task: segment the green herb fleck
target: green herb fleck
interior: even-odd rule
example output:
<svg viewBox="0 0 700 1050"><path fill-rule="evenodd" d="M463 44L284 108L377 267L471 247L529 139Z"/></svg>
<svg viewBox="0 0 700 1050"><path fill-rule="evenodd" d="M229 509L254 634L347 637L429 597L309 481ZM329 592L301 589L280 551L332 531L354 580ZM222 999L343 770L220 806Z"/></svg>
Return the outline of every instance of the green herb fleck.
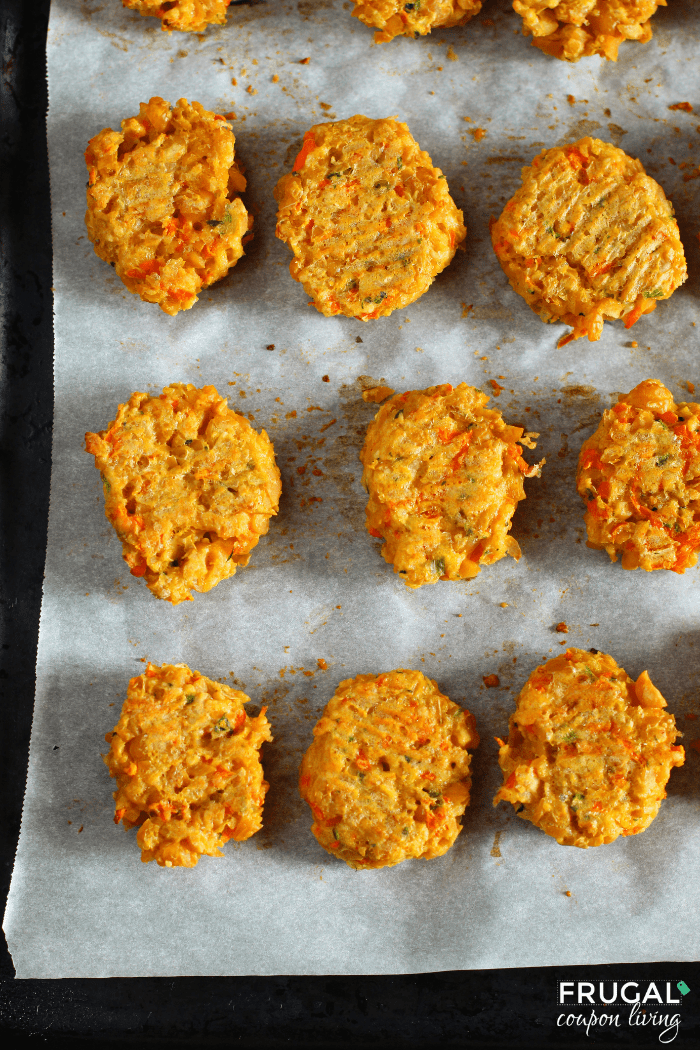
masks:
<svg viewBox="0 0 700 1050"><path fill-rule="evenodd" d="M213 732L221 733L228 732L233 732L232 728L227 718L224 716L215 723L213 728Z"/></svg>
<svg viewBox="0 0 700 1050"><path fill-rule="evenodd" d="M658 299L662 298L664 294L662 289L657 288L650 292L643 292L643 297L648 299L652 298L654 299Z"/></svg>
<svg viewBox="0 0 700 1050"><path fill-rule="evenodd" d="M187 705L193 703L196 697L196 694L192 693L188 694L186 694L185 699Z"/></svg>
<svg viewBox="0 0 700 1050"><path fill-rule="evenodd" d="M439 557L433 560L434 569L437 575L440 576L444 575L446 570L444 557Z"/></svg>

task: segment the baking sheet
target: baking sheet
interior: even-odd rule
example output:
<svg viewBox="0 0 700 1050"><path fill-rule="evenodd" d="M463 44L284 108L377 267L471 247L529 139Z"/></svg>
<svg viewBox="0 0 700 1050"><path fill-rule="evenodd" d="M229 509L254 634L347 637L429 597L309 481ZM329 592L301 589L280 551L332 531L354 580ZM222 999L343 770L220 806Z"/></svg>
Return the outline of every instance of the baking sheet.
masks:
<svg viewBox="0 0 700 1050"><path fill-rule="evenodd" d="M507 0L492 0L468 26L378 47L341 0L270 1L231 8L228 25L199 35L162 33L157 22L123 10L116 0L56 0L52 6L48 49L55 304L55 417L49 537L37 667L37 692L22 829L4 926L18 977L354 973L398 973L464 968L697 959L700 853L697 751L673 775L659 817L643 835L589 851L564 848L491 800L500 782L494 735L504 733L518 690L534 666L562 649L553 625L568 623L567 644L609 651L634 677L647 667L690 741L694 739L700 659L698 574L627 572L585 547L582 510L573 482L578 448L616 394L649 377L660 378L681 400L697 374L699 182L690 178L700 161L699 116L667 108L680 100L700 106L700 3L678 0L655 16L652 44L622 46L617 65L590 58L570 67L531 48ZM246 568L210 593L172 609L129 575L104 512L99 477L83 448L84 431L102 429L134 390L156 392L173 380L214 385L272 437L284 479L280 512ZM274 236L273 188L312 123L356 114L400 116L443 171L470 228L466 247L417 304L370 324L318 315L288 273L289 251ZM520 564L506 558L469 581L408 590L378 555L380 543L366 535L358 453L374 409L361 401L361 375L401 390L460 380L487 389L493 377L505 388L495 402L508 421L542 432L536 455L548 457L541 479L530 479L512 531L525 552ZM630 332L608 323L601 340L555 348L563 326L544 326L509 287L489 246L488 223L519 183L519 168L544 147L594 133L640 157L674 201L689 262L689 282ZM397 667L418 667L475 714L482 743L473 761L474 795L456 846L442 859L356 873L320 850L296 789L297 769L317 716L341 678ZM156 96L196 99L219 113L236 112L237 153L246 166L256 233L244 259L191 310L173 318L129 294L85 238L84 149L90 136L138 111L139 102ZM266 704L276 740L263 753L269 790L262 832L189 870L142 865L134 837L113 824L112 786L101 757L131 676L143 672L144 662L181 662L246 690L254 705ZM501 685L486 689L482 678L492 673Z"/></svg>

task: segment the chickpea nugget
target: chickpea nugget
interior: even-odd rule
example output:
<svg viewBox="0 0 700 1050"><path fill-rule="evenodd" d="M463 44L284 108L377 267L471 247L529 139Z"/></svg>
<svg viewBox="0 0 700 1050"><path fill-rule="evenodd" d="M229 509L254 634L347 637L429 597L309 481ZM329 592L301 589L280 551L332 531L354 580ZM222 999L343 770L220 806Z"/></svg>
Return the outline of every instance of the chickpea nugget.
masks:
<svg viewBox="0 0 700 1050"><path fill-rule="evenodd" d="M600 339L605 318L623 318L628 329L642 316L654 310L658 300L666 299L687 279L686 263L672 206L659 185L646 174L640 162L601 140L586 137L571 145L544 150L522 173L522 184L491 229L493 247L512 287L545 322L561 321L573 327L573 332L559 340L559 347L586 334L591 342Z"/></svg>
<svg viewBox="0 0 700 1050"><path fill-rule="evenodd" d="M119 406L116 418L104 432L86 434L86 450L93 455L103 480L106 515L122 541L123 555L133 576L143 576L153 594L174 604L192 599L191 591L207 591L235 573L238 566L248 564L251 550L268 530L270 517L277 514L281 484L272 444L264 430L257 434L245 418L233 411L211 385L197 390L192 384L171 384L157 397L135 392L127 403Z"/></svg>
<svg viewBox="0 0 700 1050"><path fill-rule="evenodd" d="M366 25L377 30L374 38L376 43L390 41L398 36L404 35L413 38L417 35L428 35L433 28L448 28L464 24L481 10L483 0L414 0L410 3L403 0L354 0L355 7L352 13Z"/></svg>
<svg viewBox="0 0 700 1050"><path fill-rule="evenodd" d="M127 288L145 301L157 304L171 316L194 305L199 292L224 276L243 254L243 242L252 222L238 194L246 188L246 181L234 159L235 136L224 118L204 109L199 103L180 99L175 107L156 96L147 103L140 103L140 115L122 121L120 133L107 128L90 140L85 156L88 172L86 228L97 255L111 264Z"/></svg>
<svg viewBox="0 0 700 1050"><path fill-rule="evenodd" d="M292 173L281 177L274 192L279 203L277 234L295 253L289 271L311 297L316 308L326 316L342 314L366 321L388 314L417 300L453 258L457 246L466 236L462 212L454 205L444 176L413 138L406 125L393 119L372 120L358 115L344 121L315 125L306 134Z"/></svg>
<svg viewBox="0 0 700 1050"><path fill-rule="evenodd" d="M114 823L122 822L126 830L139 825L137 837L143 863L155 860L162 867L194 867L202 855L221 857L220 847L231 838L241 842L256 833L262 825L263 802L269 785L263 778L260 752L263 742L273 740L263 707L255 719L247 715L243 705L250 700L244 693L206 678L183 664L158 667L148 663L145 673L130 680L118 724L105 738L111 749L103 759L116 782Z"/></svg>
<svg viewBox="0 0 700 1050"><path fill-rule="evenodd" d="M505 780L493 802L510 801L520 815L563 844L586 848L645 831L658 812L672 768L684 763L684 749L673 744L678 734L673 716L665 711L666 701L644 670L635 683L610 656L572 648L534 670L518 696L515 713L510 717L508 743L500 741L499 761Z"/></svg>
<svg viewBox="0 0 700 1050"><path fill-rule="evenodd" d="M162 23L161 29L165 31L179 30L199 33L204 31L208 25L226 25L226 13L231 0L158 0L122 0L123 6L144 16L153 16L159 18Z"/></svg>
<svg viewBox="0 0 700 1050"><path fill-rule="evenodd" d="M693 403L675 403L669 390L657 380L645 380L626 395L620 395L617 404L605 412L595 433L584 442L579 457L576 488L588 506L585 516L588 538L587 546L596 550L606 550L613 562L620 552L622 566L627 569L670 569L679 573L696 564L700 543L700 405Z"/></svg>
<svg viewBox="0 0 700 1050"><path fill-rule="evenodd" d="M436 683L418 671L398 670L379 675L365 674L341 682L314 730L314 741L303 758L300 773L300 793L311 808L314 820L311 830L322 847L356 869L389 867L411 858L429 859L446 853L461 830L460 819L469 803L471 783L469 750L480 744L473 716L440 693Z"/></svg>
<svg viewBox="0 0 700 1050"><path fill-rule="evenodd" d="M666 6L666 0L572 0L513 0L513 9L523 18L523 35L533 35L533 45L548 54L574 63L583 57L597 55L616 62L619 45L626 39L646 43L653 37L650 20L659 6Z"/></svg>
<svg viewBox="0 0 700 1050"><path fill-rule="evenodd" d="M485 408L489 396L464 383L454 388L448 384L396 395L383 405L369 427L360 458L364 467L362 483L369 495L365 523L370 534L385 541L381 554L411 589L441 580L467 579L477 575L482 564L489 565L508 554L519 560L521 553L518 543L508 534L517 503L525 497L523 477L539 476L543 463L529 467L521 455L521 444L533 449L537 434L523 434L523 428L506 425L499 410Z"/></svg>

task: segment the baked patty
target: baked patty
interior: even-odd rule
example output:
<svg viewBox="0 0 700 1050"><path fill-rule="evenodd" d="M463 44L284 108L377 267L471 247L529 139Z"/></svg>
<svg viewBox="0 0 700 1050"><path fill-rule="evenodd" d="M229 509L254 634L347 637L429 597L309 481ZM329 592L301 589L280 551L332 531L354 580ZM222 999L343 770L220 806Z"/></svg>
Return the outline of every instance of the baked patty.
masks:
<svg viewBox="0 0 700 1050"><path fill-rule="evenodd" d="M460 819L469 802L471 782L469 749L479 745L473 716L441 694L436 683L418 671L397 670L380 675L364 674L341 682L314 730L314 741L305 754L300 771L300 793L313 812L312 832L323 848L355 869L388 867L410 858L428 859L442 855L452 846L461 829Z"/></svg>
<svg viewBox="0 0 700 1050"><path fill-rule="evenodd" d="M573 144L545 150L522 170L522 184L491 228L493 248L512 287L545 322L563 321L574 329L559 341L559 346L585 335L593 342L601 337L605 318L623 318L628 329L643 315L654 310L659 300L667 299L686 278L686 263L672 206L661 187L645 173L641 163L610 144L586 137Z"/></svg>
<svg viewBox="0 0 700 1050"><path fill-rule="evenodd" d="M106 515L122 542L124 558L133 576L142 577L153 594L174 604L192 599L191 591L207 591L234 574L239 566L248 564L252 548L268 530L270 517L277 514L281 484L273 447L265 431L256 432L245 418L233 411L213 387L195 388L191 383L167 386L158 398L139 392L118 408L117 417L104 432L86 434L86 450L93 455L103 481Z"/></svg>
<svg viewBox="0 0 700 1050"><path fill-rule="evenodd" d="M507 742L500 740L499 761L505 779L493 802L509 801L520 815L563 844L586 848L645 831L658 812L672 767L684 764L684 749L674 743L678 734L673 716L664 710L667 703L644 670L635 683L610 655L572 648L534 670L517 698Z"/></svg>
<svg viewBox="0 0 700 1050"><path fill-rule="evenodd" d="M418 299L453 258L457 245L467 236L462 214L451 198L445 177L413 139L407 126L392 119L373 120L361 115L346 120L316 125L307 132L291 173L280 178L274 194L279 204L277 234L295 253L289 272L305 289L317 309L326 316L341 314L366 321L390 314Z"/></svg>

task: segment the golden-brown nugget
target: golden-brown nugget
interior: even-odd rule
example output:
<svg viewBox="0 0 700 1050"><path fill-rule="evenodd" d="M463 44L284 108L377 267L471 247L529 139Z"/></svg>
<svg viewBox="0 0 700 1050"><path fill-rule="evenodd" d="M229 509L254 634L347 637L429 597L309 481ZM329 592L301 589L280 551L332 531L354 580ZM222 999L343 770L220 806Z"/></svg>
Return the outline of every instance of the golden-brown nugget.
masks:
<svg viewBox="0 0 700 1050"><path fill-rule="evenodd" d="M521 444L533 449L537 434L523 434L522 427L507 426L498 410L485 408L489 396L463 382L455 388L448 384L396 395L382 406L369 427L360 458L364 467L362 483L369 495L366 511L366 526L371 535L385 540L381 554L409 586L475 577L483 564L489 565L508 554L519 560L521 554L518 543L508 534L517 502L525 498L523 478L540 475L542 463L529 467L522 456Z"/></svg>
<svg viewBox="0 0 700 1050"><path fill-rule="evenodd" d="M91 139L85 153L88 175L86 226L97 256L110 263L127 288L145 301L156 303L170 316L193 306L199 292L224 276L243 254L243 243L252 222L238 194L244 190L247 183L234 159L235 136L224 118L204 109L200 103L180 99L174 108L157 96L140 104L140 115L123 120L121 133L107 128Z"/></svg>
<svg viewBox="0 0 700 1050"><path fill-rule="evenodd" d="M445 177L413 139L406 125L393 119L372 120L358 115L346 120L313 126L306 134L292 172L280 178L274 193L279 203L277 234L295 253L289 271L311 297L316 308L326 316L341 314L367 320L387 315L419 298L453 257L457 246L466 236L462 213L453 203Z"/></svg>
<svg viewBox="0 0 700 1050"><path fill-rule="evenodd" d="M106 515L122 542L124 558L134 576L143 576L153 594L174 604L192 599L191 591L207 591L236 572L237 567L248 564L251 550L268 530L270 516L277 514L281 485L273 447L265 431L255 432L246 419L232 410L212 385L197 390L192 384L173 384L158 397L138 392L118 408L117 417L104 432L86 434L86 450L93 455L103 480Z"/></svg>
<svg viewBox="0 0 700 1050"><path fill-rule="evenodd" d="M111 751L103 758L116 782L114 823L122 822L126 830L139 825L137 837L143 863L153 860L164 867L193 867L202 855L222 857L221 846L230 839L243 842L262 827L263 803L267 787L259 755L263 742L273 740L264 707L255 719L247 715L243 705L250 700L244 693L206 678L183 664L158 666L148 663L145 673L131 679L118 723L105 737Z"/></svg>
<svg viewBox="0 0 700 1050"><path fill-rule="evenodd" d="M617 60L618 48L625 39L646 43L653 37L650 21L658 6L666 6L668 0L553 0L513 0L513 9L523 18L523 35L532 35L534 45L546 53L563 60L574 62L585 56L599 55L613 61Z"/></svg>
<svg viewBox="0 0 700 1050"><path fill-rule="evenodd" d="M559 341L559 346L585 335L593 342L601 337L605 318L623 318L628 329L643 315L654 310L658 301L669 297L686 278L686 263L673 208L660 186L644 172L641 162L608 143L586 137L573 144L542 151L522 173L522 184L491 229L493 247L512 287L545 322L563 321L574 329Z"/></svg>
<svg viewBox="0 0 700 1050"><path fill-rule="evenodd" d="M665 711L666 701L644 670L635 683L609 655L572 648L534 670L517 698L515 713L510 717L508 743L500 741L499 761L505 780L493 802L510 801L520 816L530 821L562 844L582 847L595 846L646 830L658 811L672 767L684 764L684 749L673 744L678 734L673 716Z"/></svg>
<svg viewBox="0 0 700 1050"><path fill-rule="evenodd" d="M689 402L675 403L671 392L659 381L650 379L639 384L627 395L619 395L617 404L605 411L596 432L584 442L579 457L577 475L577 490L588 506L585 516L589 548L607 551L613 562L620 553L622 566L627 569L670 569L679 573L696 564L700 543L700 404Z"/></svg>
<svg viewBox="0 0 700 1050"><path fill-rule="evenodd" d="M388 867L410 858L428 859L442 855L452 846L461 829L460 819L469 801L471 784L469 748L477 748L479 741L473 716L441 694L436 683L418 671L398 670L379 675L365 674L341 682L314 730L314 741L303 758L300 773L300 793L313 812L312 832L323 848L356 869Z"/></svg>
<svg viewBox="0 0 700 1050"><path fill-rule="evenodd" d="M481 10L483 0L413 0L409 2L402 0L354 0L355 6L352 13L366 25L377 30L374 37L376 44L391 40L398 36L404 35L412 38L430 33L433 28L447 28L464 24Z"/></svg>
<svg viewBox="0 0 700 1050"><path fill-rule="evenodd" d="M163 30L168 31L174 30L194 32L203 32L208 25L221 25L226 23L226 13L231 0L121 0L124 7L138 12L144 16L153 16L161 19Z"/></svg>

